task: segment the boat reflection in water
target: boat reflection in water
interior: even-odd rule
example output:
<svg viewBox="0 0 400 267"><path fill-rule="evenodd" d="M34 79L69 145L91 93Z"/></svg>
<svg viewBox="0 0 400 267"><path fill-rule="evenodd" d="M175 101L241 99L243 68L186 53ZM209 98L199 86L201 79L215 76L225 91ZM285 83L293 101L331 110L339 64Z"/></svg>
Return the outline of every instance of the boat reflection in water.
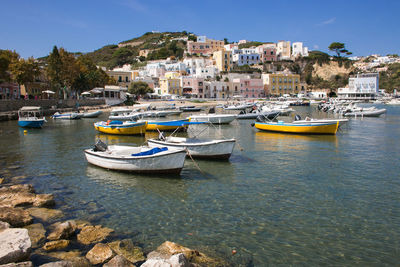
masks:
<svg viewBox="0 0 400 267"><path fill-rule="evenodd" d="M279 151L286 150L289 152L295 150L305 150L310 149L310 146L315 146L316 143L332 143L337 148L338 144L338 140L336 135L312 135L290 134L280 133L266 132L256 131L255 134L256 149L260 150Z"/></svg>
<svg viewBox="0 0 400 267"><path fill-rule="evenodd" d="M134 145L141 145L145 142L145 138L141 136L118 135L99 134L95 134L95 140L94 144L97 140L100 140L105 143L109 145L127 144Z"/></svg>
<svg viewBox="0 0 400 267"><path fill-rule="evenodd" d="M120 172L109 171L99 167L88 165L86 169L86 176L91 179L106 186L108 186L126 191L137 190L144 193L152 195L155 194L164 198L183 199L187 198L188 196L187 188L189 187L188 182L183 179L179 176L159 176L155 175L149 176L137 174Z"/></svg>

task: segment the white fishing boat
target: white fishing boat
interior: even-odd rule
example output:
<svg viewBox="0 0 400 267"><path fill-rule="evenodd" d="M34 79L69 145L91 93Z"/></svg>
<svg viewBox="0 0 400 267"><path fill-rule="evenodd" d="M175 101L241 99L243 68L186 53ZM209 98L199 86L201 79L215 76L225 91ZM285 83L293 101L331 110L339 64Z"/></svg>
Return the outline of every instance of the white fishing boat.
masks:
<svg viewBox="0 0 400 267"><path fill-rule="evenodd" d="M373 108L370 108L366 109L356 110L344 113L343 116L350 117L378 117L386 113L386 109L379 109Z"/></svg>
<svg viewBox="0 0 400 267"><path fill-rule="evenodd" d="M184 165L186 154L186 150L172 147L150 147L140 146L136 147L132 146L124 146L114 145L108 146L100 141L98 141L93 149L85 149L85 155L88 162L92 164L103 168L122 171L127 171L141 173L172 173L179 174Z"/></svg>
<svg viewBox="0 0 400 267"><path fill-rule="evenodd" d="M83 118L96 118L102 114L104 112L99 110L98 111L88 112L83 113Z"/></svg>
<svg viewBox="0 0 400 267"><path fill-rule="evenodd" d="M237 116L236 114L216 114L210 113L212 114L206 114L192 115L186 118L189 119L190 119L191 122L209 122L213 124L228 124L235 120Z"/></svg>
<svg viewBox="0 0 400 267"><path fill-rule="evenodd" d="M224 107L224 110L244 110L250 108L252 108L254 104L252 103L246 103L242 104L238 104L227 106Z"/></svg>
<svg viewBox="0 0 400 267"><path fill-rule="evenodd" d="M42 111L41 107L37 106L24 106L18 111L18 115L19 119L18 120L18 125L21 127L37 128L41 128L46 121Z"/></svg>
<svg viewBox="0 0 400 267"><path fill-rule="evenodd" d="M135 112L131 109L127 108L115 108L111 110L109 117L110 120L134 120L140 117L139 115L140 115L139 113Z"/></svg>
<svg viewBox="0 0 400 267"><path fill-rule="evenodd" d="M83 116L83 114L72 112L74 113L65 113L59 114L61 113L57 112L51 116L53 119L57 119L72 120L81 119Z"/></svg>
<svg viewBox="0 0 400 267"><path fill-rule="evenodd" d="M172 148L187 149L189 155L195 158L227 159L231 156L235 145L236 140L234 139L214 140L210 140L194 138L189 138L170 136L165 138L164 139L162 135L161 138L155 139L148 139L147 142L150 147L165 147Z"/></svg>
<svg viewBox="0 0 400 267"><path fill-rule="evenodd" d="M400 105L400 99L394 98L389 101L385 103L388 105Z"/></svg>

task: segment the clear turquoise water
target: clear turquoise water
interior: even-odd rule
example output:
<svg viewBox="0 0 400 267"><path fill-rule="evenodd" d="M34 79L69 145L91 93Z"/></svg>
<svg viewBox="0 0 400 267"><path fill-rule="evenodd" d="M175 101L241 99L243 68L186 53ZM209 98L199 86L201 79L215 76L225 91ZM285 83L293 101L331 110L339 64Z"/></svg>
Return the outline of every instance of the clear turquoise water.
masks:
<svg viewBox="0 0 400 267"><path fill-rule="evenodd" d="M120 234L130 236L149 252L167 239L215 256L224 258L233 264L258 266L284 264L331 265L397 265L400 259L400 155L399 137L400 131L400 107L386 107L389 111L385 117L377 118L352 119L336 136L302 136L260 132L250 126L251 121L236 121L231 124L206 130L203 136L215 137L219 131L226 137L237 137L238 144L229 162L196 161L206 175L205 177L188 158L180 177L150 177L109 171L88 165L82 150L93 145L98 137L110 143L142 144L146 138L109 136L97 134L91 125L96 119L73 121L51 121L41 130L29 130L26 136L14 121L0 123L0 167L15 165L21 166L13 175L27 175L26 181L34 184L38 192L56 194L58 208L64 209L68 217L86 219L113 228ZM322 117L326 116L307 107L298 107L298 113ZM238 250L236 256L231 253L232 249Z"/></svg>

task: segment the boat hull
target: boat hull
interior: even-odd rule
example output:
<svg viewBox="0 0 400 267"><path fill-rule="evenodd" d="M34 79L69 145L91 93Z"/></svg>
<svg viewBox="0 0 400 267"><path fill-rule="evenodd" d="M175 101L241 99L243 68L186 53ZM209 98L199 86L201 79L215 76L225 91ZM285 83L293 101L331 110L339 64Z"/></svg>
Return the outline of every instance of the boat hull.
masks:
<svg viewBox="0 0 400 267"><path fill-rule="evenodd" d="M267 118L271 120L281 114L278 112L260 112L258 113L253 113L241 114L237 115L237 119L239 120L244 119L242 120L249 119L255 119L259 116L261 116L263 118Z"/></svg>
<svg viewBox="0 0 400 267"><path fill-rule="evenodd" d="M185 122L189 122L188 118L187 120L182 120L168 121L162 122L164 121L148 121L146 130L151 131L174 131L178 129L178 128L182 128L182 130L186 130L188 127L187 123L185 126Z"/></svg>
<svg viewBox="0 0 400 267"><path fill-rule="evenodd" d="M201 115L196 115L189 117L192 123L193 122L208 122L214 124L228 124L232 122L232 121L236 119L237 115L218 115L214 116L208 115L203 116Z"/></svg>
<svg viewBox="0 0 400 267"><path fill-rule="evenodd" d="M186 152L182 150L161 155L140 157L120 158L108 156L105 156L98 152L94 152L92 148L84 151L87 161L91 164L104 168L114 170L148 174L166 173L171 174L179 174L183 168L186 155Z"/></svg>
<svg viewBox="0 0 400 267"><path fill-rule="evenodd" d="M353 112L345 113L344 116L349 117L377 117L381 116L381 115L386 113L386 109L381 109L372 111L367 111Z"/></svg>
<svg viewBox="0 0 400 267"><path fill-rule="evenodd" d="M194 158L215 159L225 160L229 159L233 151L235 144L236 140L234 139L222 140L218 140L201 143L196 144L186 143L175 143L154 139L148 139L148 145L151 147L161 147L176 148L185 149L189 152L187 153Z"/></svg>
<svg viewBox="0 0 400 267"><path fill-rule="evenodd" d="M265 131L280 132L288 133L303 134L332 134L332 135L336 134L338 128L339 122L320 124L296 124L278 123L256 122L254 125L257 129Z"/></svg>
<svg viewBox="0 0 400 267"><path fill-rule="evenodd" d="M25 128L42 128L43 125L45 121L44 119L42 120L19 120L18 123L19 126Z"/></svg>
<svg viewBox="0 0 400 267"><path fill-rule="evenodd" d="M104 112L101 111L94 111L96 112L85 113L83 114L83 118L95 118L99 116Z"/></svg>
<svg viewBox="0 0 400 267"><path fill-rule="evenodd" d="M55 119L73 120L81 119L83 117L77 113L70 113L68 114L63 114L53 115L52 118Z"/></svg>
<svg viewBox="0 0 400 267"><path fill-rule="evenodd" d="M135 123L127 125L102 125L99 123L95 123L94 126L97 131L104 133L118 135L144 135L146 131L147 123L145 122L141 122L139 123Z"/></svg>

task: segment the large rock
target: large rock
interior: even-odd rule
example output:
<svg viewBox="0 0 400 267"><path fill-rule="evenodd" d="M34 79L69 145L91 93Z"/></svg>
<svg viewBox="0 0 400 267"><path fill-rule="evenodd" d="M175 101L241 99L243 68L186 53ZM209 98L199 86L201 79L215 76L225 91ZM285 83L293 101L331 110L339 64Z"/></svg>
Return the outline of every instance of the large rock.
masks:
<svg viewBox="0 0 400 267"><path fill-rule="evenodd" d="M145 260L145 257L141 248L134 245L131 239L124 239L124 240L112 242L108 244L115 253L124 257L128 260L133 263L139 262Z"/></svg>
<svg viewBox="0 0 400 267"><path fill-rule="evenodd" d="M29 213L21 208L4 207L0 207L0 221L6 222L10 224L11 226L15 227L19 227L27 225L32 223L33 222L33 218L29 215Z"/></svg>
<svg viewBox="0 0 400 267"><path fill-rule="evenodd" d="M33 267L33 266L32 262L28 261L26 262L12 263L1 265L0 266L1 267Z"/></svg>
<svg viewBox="0 0 400 267"><path fill-rule="evenodd" d="M50 240L67 239L69 239L75 232L77 228L75 221L71 220L70 220L57 225L55 229L51 232L47 238Z"/></svg>
<svg viewBox="0 0 400 267"><path fill-rule="evenodd" d="M179 253L181 254L176 254L172 256L168 259L155 258L149 259L146 262L141 265L141 267L190 267L191 265L188 261L184 255L185 254Z"/></svg>
<svg viewBox="0 0 400 267"><path fill-rule="evenodd" d="M58 250L63 249L69 246L70 242L70 240L58 240L54 241L51 241L46 243L43 247L44 250L49 251L54 250Z"/></svg>
<svg viewBox="0 0 400 267"><path fill-rule="evenodd" d="M46 231L42 224L40 223L35 223L37 224L32 224L24 227L28 230L28 231L32 244L32 248L36 248L41 247L47 237L45 237Z"/></svg>
<svg viewBox="0 0 400 267"><path fill-rule="evenodd" d="M0 264L5 264L15 262L22 261L28 258L31 250L31 241L27 229L19 228L10 228L3 230L0 234Z"/></svg>
<svg viewBox="0 0 400 267"><path fill-rule="evenodd" d="M83 220L78 219L74 220L76 224L77 228L77 229L81 230L82 229L86 226L90 226L93 225L89 222L84 220Z"/></svg>
<svg viewBox="0 0 400 267"><path fill-rule="evenodd" d="M93 243L97 243L102 241L109 236L109 234L114 231L113 230L109 228L104 228L99 225L95 226L85 226L77 236L78 241L83 244L87 245Z"/></svg>
<svg viewBox="0 0 400 267"><path fill-rule="evenodd" d="M3 207L33 206L41 207L44 206L51 206L55 204L53 195L49 194L36 194L32 185L26 184L20 185L15 185L8 187L4 187L0 188L0 206Z"/></svg>
<svg viewBox="0 0 400 267"><path fill-rule="evenodd" d="M106 244L102 243L97 243L86 255L86 257L90 262L91 263L95 265L100 264L105 262L113 257L113 252L110 247Z"/></svg>
<svg viewBox="0 0 400 267"><path fill-rule="evenodd" d="M54 209L42 208L37 207L33 207L26 210L32 215L32 216L40 219L44 221L53 221L60 218L64 216L62 212L62 211Z"/></svg>
<svg viewBox="0 0 400 267"><path fill-rule="evenodd" d="M91 265L88 260L84 257L82 257L80 251L69 251L67 252L53 252L46 254L49 256L53 258L58 258L56 259L64 260L72 262L73 266L86 267L87 265L87 267L91 266Z"/></svg>
<svg viewBox="0 0 400 267"><path fill-rule="evenodd" d="M199 264L209 266L224 266L227 264L219 260L213 259L200 252L196 250L191 249L169 241L167 241L162 244L154 251L149 253L147 259L170 259L173 255L182 253L185 257L190 263Z"/></svg>
<svg viewBox="0 0 400 267"><path fill-rule="evenodd" d="M136 266L132 264L132 263L122 256L118 255L114 256L109 262L103 265L103 267L133 267Z"/></svg>
<svg viewBox="0 0 400 267"><path fill-rule="evenodd" d="M73 263L70 261L55 261L57 262L52 262L41 265L39 266L42 267L74 267Z"/></svg>

